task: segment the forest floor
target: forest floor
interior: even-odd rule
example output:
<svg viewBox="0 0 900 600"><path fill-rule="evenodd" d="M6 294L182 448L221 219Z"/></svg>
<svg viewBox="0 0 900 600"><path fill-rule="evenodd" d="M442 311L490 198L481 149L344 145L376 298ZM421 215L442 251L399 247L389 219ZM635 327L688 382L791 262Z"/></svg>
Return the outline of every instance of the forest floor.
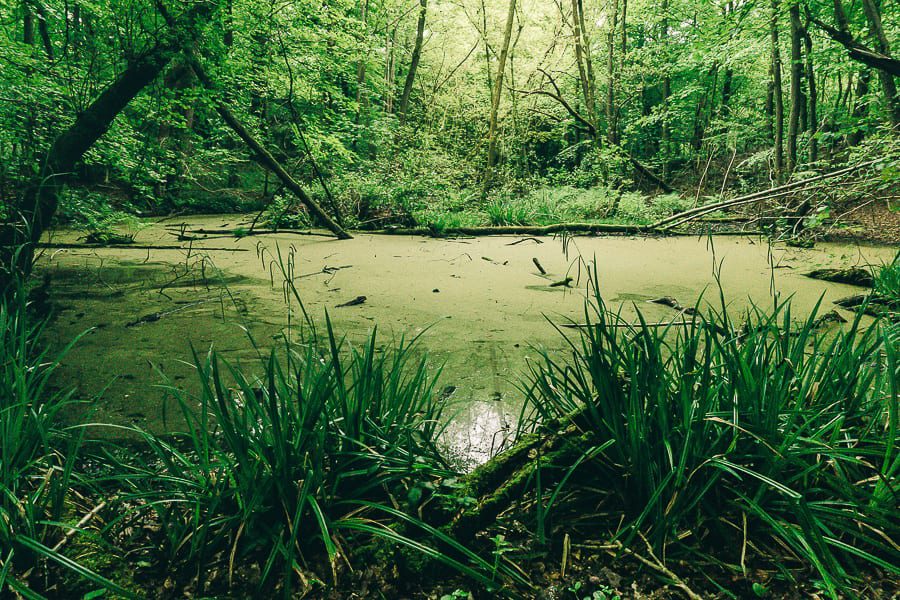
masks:
<svg viewBox="0 0 900 600"><path fill-rule="evenodd" d="M826 239L837 241L842 240L857 240L883 244L900 246L900 199L880 199L860 205L837 206L833 210L834 217L838 217L843 227L826 228Z"/></svg>

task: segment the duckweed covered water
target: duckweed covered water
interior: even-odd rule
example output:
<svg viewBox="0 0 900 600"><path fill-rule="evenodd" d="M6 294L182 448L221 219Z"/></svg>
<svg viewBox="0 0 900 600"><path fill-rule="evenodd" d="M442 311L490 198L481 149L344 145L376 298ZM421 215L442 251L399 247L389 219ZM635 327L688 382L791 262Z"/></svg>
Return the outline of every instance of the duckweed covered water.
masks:
<svg viewBox="0 0 900 600"><path fill-rule="evenodd" d="M39 271L49 276L58 318L52 332L61 344L87 329L91 330L68 355L56 384L75 387L81 397L100 396L98 420L134 424L160 432L172 427L173 411L166 410L164 382L192 386L191 348L204 353L211 345L230 360L250 364L257 354L246 335L248 331L262 347L280 342L290 321L296 326L300 314L288 311L278 269L272 265L273 256L291 257L295 284L310 315L320 322L328 309L338 331L352 341L363 340L375 325L385 334L380 338L421 335L420 347L429 353L435 370L442 364L441 399L448 403L446 440L466 461L484 461L513 429L523 401L516 385L537 345L563 352L561 338L550 322L582 321L587 271L581 262L596 259L605 299L630 319L638 306L648 320L669 321L678 314L670 307L646 302L664 295L688 307L700 298L718 304L717 269L730 306L771 303L773 293L793 296L794 311L809 311L824 293L823 308L830 310L832 300L859 292L859 288L808 279L802 274L819 267L877 264L892 260L894 248L821 243L813 249L793 249L746 237L693 238L581 237L567 240L502 236L473 239L436 239L358 234L352 241L338 241L323 237L278 234L238 238L208 235L192 242L177 242L174 229L184 221L189 229L240 228L239 216L207 216L151 224L137 234L138 245L191 245L191 250L154 250L122 248L46 250ZM75 242L79 233L57 230L52 241ZM572 277L571 287L550 285ZM364 296L364 302L338 307ZM547 271L541 275L533 258ZM228 248L238 252L203 249Z"/></svg>

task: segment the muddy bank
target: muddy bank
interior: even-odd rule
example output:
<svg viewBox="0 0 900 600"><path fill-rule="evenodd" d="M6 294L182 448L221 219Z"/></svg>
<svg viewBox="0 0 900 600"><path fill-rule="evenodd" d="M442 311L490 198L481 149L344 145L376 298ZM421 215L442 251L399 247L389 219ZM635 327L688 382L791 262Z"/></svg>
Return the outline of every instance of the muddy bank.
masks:
<svg viewBox="0 0 900 600"><path fill-rule="evenodd" d="M797 314L810 310L823 293L825 303L860 291L856 287L810 280L802 274L816 268L873 264L893 259L893 248L820 243L815 249L772 248L758 239L730 237L713 240L692 238L588 237L567 240L505 236L474 239L436 239L402 236L359 235L349 242L284 233L241 238L210 236L190 242L191 250L101 249L47 249L39 270L51 276L53 300L60 310L51 334L61 343L90 328L66 358L59 384L74 386L82 398L103 393L97 420L138 424L161 432L173 426L173 411L163 411L164 386L164 374L175 386L192 384L191 347L202 353L213 347L231 360L252 366L256 354L247 338L248 330L263 348L279 342L299 315L287 308L273 256L290 257L294 282L309 313L320 322L328 309L338 331L358 342L377 325L385 344L393 337L421 335L421 347L430 353L435 370L444 362L441 380L448 418L446 441L471 460L484 460L514 426L522 404L515 385L539 346L562 352L563 343L549 322L582 321L586 272L582 261L596 258L601 288L608 303L630 319L638 306L649 320L664 321L675 316L672 308L646 301L668 295L689 307L700 297L718 303L714 266L719 266L727 302L735 307L770 303L773 293L793 296ZM137 243L147 245L177 244L168 223L150 225L137 232ZM189 228L240 228L240 216L188 218ZM73 232L57 231L52 241L70 242L79 237ZM243 249L247 252L205 251L205 247ZM571 286L553 285L571 276Z"/></svg>

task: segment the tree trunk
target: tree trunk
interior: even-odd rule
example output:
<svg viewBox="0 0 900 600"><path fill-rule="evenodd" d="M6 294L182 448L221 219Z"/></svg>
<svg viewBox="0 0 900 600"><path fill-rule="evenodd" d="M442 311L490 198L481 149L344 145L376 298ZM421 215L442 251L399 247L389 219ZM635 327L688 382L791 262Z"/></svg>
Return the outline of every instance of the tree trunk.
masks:
<svg viewBox="0 0 900 600"><path fill-rule="evenodd" d="M863 7L869 26L870 35L873 39L875 46L879 53L887 57L891 57L890 45L883 28L880 8L875 0L862 0ZM879 77L887 108L889 117L894 126L900 125L900 101L893 75L879 69Z"/></svg>
<svg viewBox="0 0 900 600"><path fill-rule="evenodd" d="M787 169L790 174L796 169L798 157L798 137L800 129L801 106L804 102L802 87L802 69L803 69L801 48L802 38L799 7L797 0L793 0L789 6L791 45L790 94L790 110L788 132L788 154Z"/></svg>
<svg viewBox="0 0 900 600"><path fill-rule="evenodd" d="M298 197L316 221L331 231L339 239L351 239L351 236L329 217L323 210L302 188L296 180L291 177L280 163L260 144L227 107L221 97L215 97L216 110L229 127L242 139L258 158L260 162L276 175L288 189ZM188 57L189 63L200 81L206 88L214 92L216 87L196 58L190 53Z"/></svg>
<svg viewBox="0 0 900 600"><path fill-rule="evenodd" d="M233 45L234 39L233 7L233 0L226 0L225 9L225 18L223 39L223 43L226 48L226 52L229 52Z"/></svg>
<svg viewBox="0 0 900 600"><path fill-rule="evenodd" d="M354 149L359 152L361 126L363 119L363 112L366 101L364 92L366 79L366 63L365 58L361 58L357 61L356 76L356 102L357 108L355 120L356 130L354 138ZM368 20L368 0L363 0L360 9L360 15L363 28L367 30Z"/></svg>
<svg viewBox="0 0 900 600"><path fill-rule="evenodd" d="M616 35L618 23L619 0L612 0L612 4L607 45L607 95L606 104L607 138L610 144L617 144L618 139L617 134L617 130L615 82L615 57Z"/></svg>
<svg viewBox="0 0 900 600"><path fill-rule="evenodd" d="M29 0L37 15L38 23L38 29L46 55L49 61L53 62L55 53L48 27L48 16L45 7L37 0Z"/></svg>
<svg viewBox="0 0 900 600"><path fill-rule="evenodd" d="M808 123L809 139L808 152L809 162L814 163L818 160L818 140L817 136L819 127L818 118L818 96L812 52L813 48L812 39L808 27L804 27L803 31L806 59L806 76L808 88Z"/></svg>
<svg viewBox="0 0 900 600"><path fill-rule="evenodd" d="M865 69L858 75L856 86L854 92L855 97L851 114L852 120L856 127L849 135L847 139L848 146L853 147L858 145L864 139L864 132L860 124L868 109L868 104L865 97L869 92L869 84L871 76L870 70Z"/></svg>
<svg viewBox="0 0 900 600"><path fill-rule="evenodd" d="M721 97L721 101L719 109L719 114L723 117L728 117L730 110L730 102L733 92L733 71L730 67L726 67L723 77L723 83Z"/></svg>
<svg viewBox="0 0 900 600"><path fill-rule="evenodd" d="M669 0L662 0L662 13L661 32L665 56L664 57L665 73L663 77L662 88L662 97L663 113L661 133L662 148L664 157L663 166L663 177L665 178L668 173L668 165L671 154L671 134L669 122L669 99L671 95L671 79L669 75L669 59L668 55L669 39Z"/></svg>
<svg viewBox="0 0 900 600"><path fill-rule="evenodd" d="M775 179L776 183L782 183L784 174L784 150L783 146L784 122L784 110L782 76L782 69L778 23L779 19L779 0L772 0L772 11L770 28L773 78L774 112L774 157Z"/></svg>
<svg viewBox="0 0 900 600"><path fill-rule="evenodd" d="M582 0L572 0L572 14L575 56L578 69L583 99L585 104L587 118L596 126L596 110L595 87L593 78L589 44L586 43L587 33L584 29L583 6Z"/></svg>
<svg viewBox="0 0 900 600"><path fill-rule="evenodd" d="M401 95L398 112L401 122L406 121L408 107L418 65L420 60L423 43L427 12L427 0L419 0L420 8L418 17L416 37L412 53L410 66L406 76L403 90Z"/></svg>
<svg viewBox="0 0 900 600"><path fill-rule="evenodd" d="M397 32L397 24L392 27L388 27L386 33L385 45L387 49L384 78L384 88L386 91L384 95L384 111L388 114L392 114L394 110L394 91L395 65L394 61Z"/></svg>
<svg viewBox="0 0 900 600"><path fill-rule="evenodd" d="M42 162L39 179L27 189L9 221L0 230L0 287L13 272L29 275L34 254L34 246L40 239L56 211L60 193L76 164L90 148L108 129L115 118L135 96L157 77L181 49L177 30L191 28L208 14L208 4L201 3L192 8L177 26L168 28L165 39L148 53L135 61L89 106L78 116L73 124L55 140ZM17 252L19 245L23 250Z"/></svg>
<svg viewBox="0 0 900 600"><path fill-rule="evenodd" d="M27 1L23 1L22 5L23 17L23 42L28 45L34 45L34 22L32 14Z"/></svg>
<svg viewBox="0 0 900 600"><path fill-rule="evenodd" d="M496 143L499 109L503 86L503 81L512 33L516 9L516 0L510 0L508 10L503 42L500 51L497 69L497 74L494 80L488 139L488 147L487 168L485 176L485 188L489 184L493 174L493 169L497 161Z"/></svg>

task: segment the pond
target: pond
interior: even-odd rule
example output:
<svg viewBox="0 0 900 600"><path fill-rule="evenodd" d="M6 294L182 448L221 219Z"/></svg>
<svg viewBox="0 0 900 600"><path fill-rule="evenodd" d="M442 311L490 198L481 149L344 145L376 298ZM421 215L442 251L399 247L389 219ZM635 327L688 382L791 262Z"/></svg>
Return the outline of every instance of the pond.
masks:
<svg viewBox="0 0 900 600"><path fill-rule="evenodd" d="M729 306L771 305L773 293L792 297L796 313L808 312L823 295L827 311L834 299L860 292L858 288L808 279L802 274L818 267L878 264L893 259L895 248L822 243L811 249L793 249L749 237L622 237L528 238L521 236L446 239L360 234L348 241L286 233L242 237L207 235L189 242L176 239L181 230L243 228L239 215L180 218L149 224L138 231L135 244L185 249L108 248L51 248L44 251L37 274L48 277L57 315L51 332L59 347L84 332L64 361L56 384L75 388L80 398L98 397L96 421L138 425L161 433L175 426L171 410L164 410L167 382L191 389L192 348L202 354L212 347L231 361L249 364L257 356L248 334L263 348L278 343L289 323L297 324L300 314L288 310L275 256L291 264L295 285L309 314L321 324L327 309L339 334L360 342L377 326L383 345L396 338L417 336L435 371L443 364L439 385L447 419L446 441L465 461L484 461L512 432L523 403L517 385L540 346L559 353L565 345L552 323L582 321L588 262L596 260L601 291L608 305L632 320L638 308L649 321L668 321L678 314L671 308L646 301L667 295L690 307L700 298L718 304L717 269ZM77 243L79 232L53 231L53 243ZM550 285L572 277L571 286Z"/></svg>

